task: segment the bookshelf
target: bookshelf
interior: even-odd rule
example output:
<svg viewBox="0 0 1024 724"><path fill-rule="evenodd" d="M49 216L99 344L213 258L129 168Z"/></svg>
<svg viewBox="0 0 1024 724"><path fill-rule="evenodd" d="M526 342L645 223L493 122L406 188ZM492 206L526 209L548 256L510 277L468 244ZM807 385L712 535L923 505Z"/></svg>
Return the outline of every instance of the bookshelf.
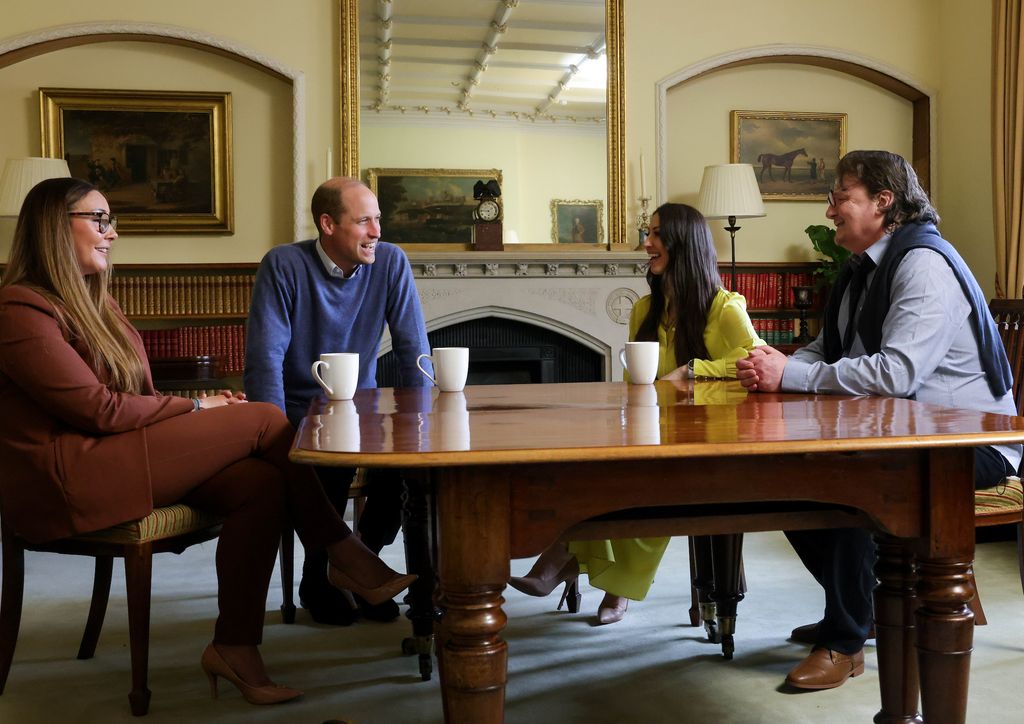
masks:
<svg viewBox="0 0 1024 724"><path fill-rule="evenodd" d="M175 264L117 265L110 291L140 333L152 366L155 384L160 391L187 396L226 388L241 389L244 368L245 326L257 264Z"/></svg>
<svg viewBox="0 0 1024 724"><path fill-rule="evenodd" d="M818 264L813 262L798 262L737 263L736 291L744 295L751 320L756 331L767 343L789 354L800 346L792 342L799 331L798 327L800 311L794 307L792 286L815 286L817 279L812 275ZM820 317L824 304L824 291L815 289L813 305L806 311L810 336L815 336L818 331ZM728 288L730 284L729 264L720 264L723 285Z"/></svg>

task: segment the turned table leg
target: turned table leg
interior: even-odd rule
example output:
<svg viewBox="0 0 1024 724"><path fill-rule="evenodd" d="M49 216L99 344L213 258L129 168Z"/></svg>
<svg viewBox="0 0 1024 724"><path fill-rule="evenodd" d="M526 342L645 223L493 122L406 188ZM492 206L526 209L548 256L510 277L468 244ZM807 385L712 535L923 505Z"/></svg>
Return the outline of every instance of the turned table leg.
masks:
<svg viewBox="0 0 1024 724"><path fill-rule="evenodd" d="M914 613L917 603L914 591L916 579L913 553L906 544L888 536L876 535L878 554L875 571L879 584L874 593L875 624L877 635L877 651L882 709L874 718L875 724L891 724L922 721L918 709L919 687L914 621Z"/></svg>

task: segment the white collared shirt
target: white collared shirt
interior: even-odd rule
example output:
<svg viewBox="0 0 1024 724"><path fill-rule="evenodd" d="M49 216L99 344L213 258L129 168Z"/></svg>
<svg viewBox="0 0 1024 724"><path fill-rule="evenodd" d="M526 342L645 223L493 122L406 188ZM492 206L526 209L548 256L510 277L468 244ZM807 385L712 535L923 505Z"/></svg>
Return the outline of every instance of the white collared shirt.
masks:
<svg viewBox="0 0 1024 724"><path fill-rule="evenodd" d="M333 262L327 254L319 238L314 245L318 255L327 273L331 276L336 278L347 279L351 278L358 273L363 265L357 265L350 276L346 276L342 269Z"/></svg>

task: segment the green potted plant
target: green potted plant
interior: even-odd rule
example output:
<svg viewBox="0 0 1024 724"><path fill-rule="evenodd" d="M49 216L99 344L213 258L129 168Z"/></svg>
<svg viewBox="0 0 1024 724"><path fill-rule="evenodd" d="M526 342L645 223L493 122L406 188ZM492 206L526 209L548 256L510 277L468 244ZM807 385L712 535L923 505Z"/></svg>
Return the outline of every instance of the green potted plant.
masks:
<svg viewBox="0 0 1024 724"><path fill-rule="evenodd" d="M820 261L820 265L813 273L817 279L819 288L830 288L835 282L843 265L850 256L850 252L838 245L835 241L835 228L824 225L810 225L805 230L812 243L814 250L823 257Z"/></svg>

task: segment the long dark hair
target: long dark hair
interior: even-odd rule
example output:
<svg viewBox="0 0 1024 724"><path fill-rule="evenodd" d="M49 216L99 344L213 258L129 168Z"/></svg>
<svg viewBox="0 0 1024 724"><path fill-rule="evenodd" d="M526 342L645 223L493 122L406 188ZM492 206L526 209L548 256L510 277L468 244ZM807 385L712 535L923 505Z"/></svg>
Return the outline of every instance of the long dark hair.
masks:
<svg viewBox="0 0 1024 724"><path fill-rule="evenodd" d="M71 178L55 178L41 181L29 191L21 207L7 267L0 287L19 285L32 288L49 300L58 318L88 349L94 371L112 390L139 394L145 374L143 365L113 309L108 292L111 272L110 267L103 271L83 276L75 251L69 209L97 188L83 180Z"/></svg>
<svg viewBox="0 0 1024 724"><path fill-rule="evenodd" d="M636 336L636 341L657 341L659 325L666 307L666 298L670 298L675 319L675 333L674 348L677 364L681 365L694 358L707 359L708 351L704 341L704 332L710 307L721 285L717 262L717 255L710 230L703 215L693 207L684 204L665 203L653 212L658 216L660 238L668 256L668 262L663 274L656 275L648 271L647 278L651 291L651 303L647 315L641 323Z"/></svg>

